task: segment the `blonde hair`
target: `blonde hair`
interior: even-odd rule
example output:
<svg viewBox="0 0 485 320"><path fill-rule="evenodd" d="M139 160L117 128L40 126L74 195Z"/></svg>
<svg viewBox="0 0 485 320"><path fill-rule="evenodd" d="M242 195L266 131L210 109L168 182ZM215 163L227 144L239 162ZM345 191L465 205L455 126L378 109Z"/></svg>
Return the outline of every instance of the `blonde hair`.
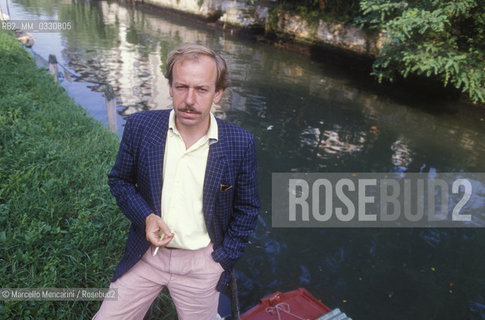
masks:
<svg viewBox="0 0 485 320"><path fill-rule="evenodd" d="M200 55L204 55L213 58L216 64L217 75L216 80L216 91L221 89L223 90L230 86L230 81L226 63L224 59L220 55L216 53L212 50L204 46L196 44L185 44L175 49L168 54L166 65L166 69L165 78L167 78L171 87L173 79L173 69L176 62L180 60L186 59L197 59Z"/></svg>

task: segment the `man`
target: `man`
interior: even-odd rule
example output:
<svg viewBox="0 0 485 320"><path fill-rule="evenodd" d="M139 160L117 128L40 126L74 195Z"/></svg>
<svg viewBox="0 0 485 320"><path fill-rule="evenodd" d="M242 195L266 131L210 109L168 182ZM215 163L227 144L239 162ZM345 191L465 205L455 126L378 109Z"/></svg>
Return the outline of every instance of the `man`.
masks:
<svg viewBox="0 0 485 320"><path fill-rule="evenodd" d="M257 186L254 138L250 133L234 125L215 118L210 111L213 104L219 103L223 90L230 84L225 60L208 48L198 45L185 45L171 52L166 63L166 77L169 82L170 94L173 99L173 110L146 111L132 115L127 121L116 162L109 176L108 182L121 210L132 222L124 255L116 270L110 287L118 290L118 301L104 301L94 319L142 319L152 302L164 286L168 288L180 319L212 320L216 317L219 292L228 284L233 267L242 254L255 227L259 206Z"/></svg>

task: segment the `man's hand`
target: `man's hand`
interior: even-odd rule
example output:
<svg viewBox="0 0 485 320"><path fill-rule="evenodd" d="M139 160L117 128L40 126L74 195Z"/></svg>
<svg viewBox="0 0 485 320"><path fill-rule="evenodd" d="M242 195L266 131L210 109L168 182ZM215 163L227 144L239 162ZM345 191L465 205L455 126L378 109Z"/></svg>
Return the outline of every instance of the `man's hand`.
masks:
<svg viewBox="0 0 485 320"><path fill-rule="evenodd" d="M170 230L161 217L152 213L146 218L146 238L149 242L158 247L162 247L167 245L172 239L174 235ZM160 237L160 231L165 235L161 241Z"/></svg>

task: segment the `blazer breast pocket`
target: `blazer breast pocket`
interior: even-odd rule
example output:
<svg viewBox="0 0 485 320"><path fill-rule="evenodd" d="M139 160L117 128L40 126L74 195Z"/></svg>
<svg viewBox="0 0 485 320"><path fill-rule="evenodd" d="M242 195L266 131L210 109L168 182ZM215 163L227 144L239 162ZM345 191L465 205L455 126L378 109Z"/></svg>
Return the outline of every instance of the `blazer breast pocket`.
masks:
<svg viewBox="0 0 485 320"><path fill-rule="evenodd" d="M226 229L230 220L233 211L234 195L234 188L232 184L220 184L219 191L217 192L215 208L215 215L220 222L223 227L224 225L224 230Z"/></svg>
<svg viewBox="0 0 485 320"><path fill-rule="evenodd" d="M219 188L219 192L217 194L217 200L219 207L222 207L226 209L231 206L232 206L232 203L234 195L234 188L232 184L229 184L221 183Z"/></svg>
<svg viewBox="0 0 485 320"><path fill-rule="evenodd" d="M220 186L219 191L224 192L231 191L233 188L234 187L230 184L220 184Z"/></svg>

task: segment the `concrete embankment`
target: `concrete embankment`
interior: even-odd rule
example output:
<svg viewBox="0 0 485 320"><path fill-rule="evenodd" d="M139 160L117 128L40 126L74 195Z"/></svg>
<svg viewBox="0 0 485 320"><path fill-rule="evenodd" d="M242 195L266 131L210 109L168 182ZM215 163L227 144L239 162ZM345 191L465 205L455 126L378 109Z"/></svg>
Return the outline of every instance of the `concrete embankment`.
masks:
<svg viewBox="0 0 485 320"><path fill-rule="evenodd" d="M263 36L275 38L279 41L290 39L299 44L304 44L308 46L329 46L366 56L372 56L378 52L382 42L383 35L375 35L356 27L322 20L310 21L292 12L276 9L275 1L261 0L248 1L244 0L135 0L135 3L142 3L187 14L210 22L219 24L222 28L228 28L251 32Z"/></svg>

